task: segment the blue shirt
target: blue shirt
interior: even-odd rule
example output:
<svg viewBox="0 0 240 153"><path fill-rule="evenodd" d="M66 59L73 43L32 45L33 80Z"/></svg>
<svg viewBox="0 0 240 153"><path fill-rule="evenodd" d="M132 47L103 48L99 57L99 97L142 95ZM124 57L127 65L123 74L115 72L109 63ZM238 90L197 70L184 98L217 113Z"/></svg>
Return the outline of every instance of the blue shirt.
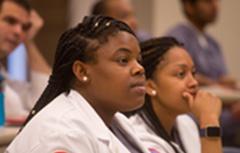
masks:
<svg viewBox="0 0 240 153"><path fill-rule="evenodd" d="M184 44L184 46L186 49L190 54L195 64L197 71L198 74L201 74L210 78L216 80L223 76L227 73L226 67L221 49L218 43L209 35L205 33L203 33L199 31L189 23L190 24L179 24L170 30L167 34L169 36L175 37L177 40Z"/></svg>

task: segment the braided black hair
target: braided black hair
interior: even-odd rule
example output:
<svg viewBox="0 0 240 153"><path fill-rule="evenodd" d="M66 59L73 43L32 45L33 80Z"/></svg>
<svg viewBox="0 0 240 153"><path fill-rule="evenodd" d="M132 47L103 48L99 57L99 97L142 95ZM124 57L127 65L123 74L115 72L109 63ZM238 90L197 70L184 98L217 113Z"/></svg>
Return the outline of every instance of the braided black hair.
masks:
<svg viewBox="0 0 240 153"><path fill-rule="evenodd" d="M182 44L180 43L175 39L171 37L163 37L159 38L154 38L141 43L140 45L141 47L143 60L142 63L145 69L146 78L149 79L153 79L153 75L155 71L157 66L162 59L165 54L172 48L177 46L178 47L182 47ZM168 142L171 147L173 148L176 153L180 153L179 152L175 146L171 143L172 139L171 137L166 131L163 126L161 122L158 118L153 109L150 96L146 95L145 99L145 103L142 108L138 111L140 115L147 125L159 136Z"/></svg>
<svg viewBox="0 0 240 153"><path fill-rule="evenodd" d="M63 33L60 37L55 55L55 59L51 76L50 77L49 82L43 93L39 99L26 120L25 124L38 112L49 103L56 97L65 91L67 95L68 94L73 84L75 77L72 71L72 66L75 60L79 60L86 63L91 62L95 60L94 51L96 51L100 45L106 43L109 37L121 31L127 32L135 36L132 30L124 23L120 21L114 19L110 17L102 16L88 16L83 19L82 23L81 23L75 27L68 30Z"/></svg>

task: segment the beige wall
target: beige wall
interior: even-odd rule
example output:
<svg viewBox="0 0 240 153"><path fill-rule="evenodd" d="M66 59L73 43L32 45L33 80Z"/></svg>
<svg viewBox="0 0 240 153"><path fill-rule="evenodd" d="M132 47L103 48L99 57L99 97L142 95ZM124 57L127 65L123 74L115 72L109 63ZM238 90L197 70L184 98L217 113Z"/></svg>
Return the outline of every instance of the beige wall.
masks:
<svg viewBox="0 0 240 153"><path fill-rule="evenodd" d="M239 79L240 81L240 59L239 61L240 55L240 49L238 44L240 43L240 19L238 16L238 12L240 9L240 0L225 0L221 2L221 10L218 22L210 27L209 26L209 31L220 43L223 48L224 54L226 58L226 62L229 69L231 75ZM155 36L163 35L167 29L177 23L177 22L184 21L183 15L180 7L179 0L153 0L154 6L152 14L153 14L152 32L153 32Z"/></svg>
<svg viewBox="0 0 240 153"><path fill-rule="evenodd" d="M89 15L92 4L97 0L70 0L69 5L69 20L70 18L69 26L73 26L78 23L82 20L84 16Z"/></svg>

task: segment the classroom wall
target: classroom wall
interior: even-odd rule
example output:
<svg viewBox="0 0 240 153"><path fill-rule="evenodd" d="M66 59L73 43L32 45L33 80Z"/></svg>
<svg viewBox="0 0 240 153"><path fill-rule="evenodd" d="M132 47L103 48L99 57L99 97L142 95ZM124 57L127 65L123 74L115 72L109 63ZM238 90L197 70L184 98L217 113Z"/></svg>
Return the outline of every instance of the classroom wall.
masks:
<svg viewBox="0 0 240 153"><path fill-rule="evenodd" d="M69 18L69 25L70 27L75 25L82 20L84 16L89 15L92 4L97 0L70 0L69 3L69 10L68 14Z"/></svg>

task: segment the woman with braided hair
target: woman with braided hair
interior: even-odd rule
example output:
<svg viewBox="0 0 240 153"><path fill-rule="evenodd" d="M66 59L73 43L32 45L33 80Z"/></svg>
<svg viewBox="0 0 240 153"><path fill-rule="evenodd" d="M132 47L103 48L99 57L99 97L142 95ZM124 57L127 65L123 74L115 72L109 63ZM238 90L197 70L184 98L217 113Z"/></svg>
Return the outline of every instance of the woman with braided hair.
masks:
<svg viewBox="0 0 240 153"><path fill-rule="evenodd" d="M130 119L132 124L136 130L137 134L152 152L157 153L221 153L222 151L220 130L219 123L219 118L221 110L221 101L216 97L200 90L198 90L198 83L195 78L195 68L191 58L182 45L178 41L171 37L163 37L161 38L155 38L141 43L142 55L143 60L142 63L145 69L147 81L146 86L146 98L144 106L134 115ZM200 126L201 140L199 137L198 129L195 123L188 115L182 115L190 112L196 119Z"/></svg>
<svg viewBox="0 0 240 153"><path fill-rule="evenodd" d="M142 106L144 102L145 90L145 79L143 67L139 64L139 60L141 60L139 44L134 34L127 25L110 17L98 16L88 16L77 26L64 32L60 38L56 52L54 65L48 85L32 110L23 128L7 149L6 153L55 153L53 152L83 153L144 153L148 152L141 144L128 124L128 120L118 111L124 112L133 110Z"/></svg>

